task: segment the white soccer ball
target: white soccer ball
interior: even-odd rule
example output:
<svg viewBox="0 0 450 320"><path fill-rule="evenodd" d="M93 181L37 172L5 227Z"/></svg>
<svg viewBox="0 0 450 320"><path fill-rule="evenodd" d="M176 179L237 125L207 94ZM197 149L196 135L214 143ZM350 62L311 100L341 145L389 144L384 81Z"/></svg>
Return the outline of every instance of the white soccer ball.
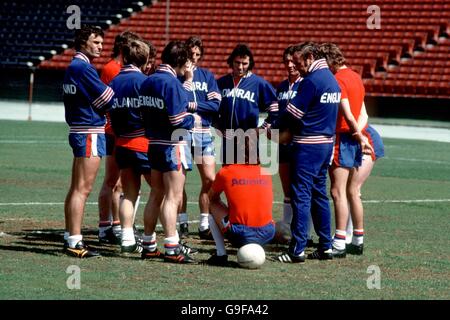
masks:
<svg viewBox="0 0 450 320"><path fill-rule="evenodd" d="M281 220L280 220L275 223L275 231L274 242L278 244L284 244L284 245L288 244L291 240L292 236L291 232L290 225L285 222Z"/></svg>
<svg viewBox="0 0 450 320"><path fill-rule="evenodd" d="M252 269L257 269L261 267L265 261L265 252L263 248L259 244L253 243L245 245L240 248L237 253L237 261L239 265L243 268Z"/></svg>

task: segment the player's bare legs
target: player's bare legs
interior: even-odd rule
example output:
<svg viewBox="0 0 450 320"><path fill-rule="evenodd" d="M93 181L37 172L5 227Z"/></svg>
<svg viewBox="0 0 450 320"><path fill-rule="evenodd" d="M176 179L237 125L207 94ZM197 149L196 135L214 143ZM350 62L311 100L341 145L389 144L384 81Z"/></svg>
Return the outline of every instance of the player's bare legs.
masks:
<svg viewBox="0 0 450 320"><path fill-rule="evenodd" d="M81 229L84 213L85 204L94 184L97 173L100 166L101 158L99 157L93 157L87 158L77 157L73 160L71 184L69 191L66 197L64 209L65 209L65 213L66 229L70 235L81 235Z"/></svg>
<svg viewBox="0 0 450 320"><path fill-rule="evenodd" d="M122 187L120 179L120 171L118 167L114 156L106 156L105 167L105 177L98 198L100 230L99 231L99 237L104 236L104 233L107 229L106 222L110 221L110 215L112 215L113 222L117 224L120 219L119 209L120 205L120 199L122 191ZM115 230L115 234L120 234L120 227L119 230ZM105 225L102 230L102 225ZM120 226L118 224L116 228Z"/></svg>
<svg viewBox="0 0 450 320"><path fill-rule="evenodd" d="M357 198L362 206L361 195L361 189L363 185L367 179L370 175L374 165L374 161L372 160L371 156L363 156L363 160L361 166L357 168L352 168L349 179L349 185L351 184L353 190L351 195L349 195L349 198ZM355 253L362 254L362 248L364 229L364 223L363 210L359 211L354 211L352 207L350 211L351 215L348 216L347 231L346 229L347 235L352 235L351 239L351 243L355 245L360 247L359 251Z"/></svg>
<svg viewBox="0 0 450 320"><path fill-rule="evenodd" d="M209 231L209 223L208 219L210 202L208 194L209 189L210 189L215 177L215 160L214 156L204 156L196 161L201 179L202 184L199 196L200 221L199 226L199 234L201 238L212 239Z"/></svg>
<svg viewBox="0 0 450 320"><path fill-rule="evenodd" d="M164 227L164 230L166 237L173 237L177 236L176 223L177 213L183 199L183 188L185 180L185 173L183 169L179 171L171 171L163 173L163 179L164 191L165 195L163 203L162 203L160 219Z"/></svg>
<svg viewBox="0 0 450 320"><path fill-rule="evenodd" d="M346 228L348 217L349 211L347 197L347 184L350 172L349 168L338 167L333 164L329 171L330 178L331 182L331 194L333 199L335 212L335 220L336 228L335 235L333 241L333 249L341 250L344 251L345 249ZM355 208L356 211L359 208Z"/></svg>

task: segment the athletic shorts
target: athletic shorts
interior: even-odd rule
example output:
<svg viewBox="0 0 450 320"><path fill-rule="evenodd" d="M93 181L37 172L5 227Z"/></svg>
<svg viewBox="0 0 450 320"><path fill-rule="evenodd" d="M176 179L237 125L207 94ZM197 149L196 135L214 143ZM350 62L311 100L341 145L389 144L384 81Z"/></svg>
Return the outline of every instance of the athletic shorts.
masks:
<svg viewBox="0 0 450 320"><path fill-rule="evenodd" d="M105 133L106 145L106 155L109 156L114 155L115 145L115 139L116 141L115 135L111 134Z"/></svg>
<svg viewBox="0 0 450 320"><path fill-rule="evenodd" d="M377 131L371 126L369 125L363 132L363 133L368 139L375 152L374 154L371 154L372 160L375 161L380 158L385 156L384 155L384 145L381 137Z"/></svg>
<svg viewBox="0 0 450 320"><path fill-rule="evenodd" d="M350 133L336 133L333 155L333 163L335 166L347 168L353 168L361 166L362 160L362 152L358 141L354 139Z"/></svg>
<svg viewBox="0 0 450 320"><path fill-rule="evenodd" d="M290 163L292 158L292 144L279 144L279 163Z"/></svg>
<svg viewBox="0 0 450 320"><path fill-rule="evenodd" d="M163 172L174 171L178 171L182 168L188 171L192 170L192 164L191 155L186 144L169 145L152 143L150 141L148 152L148 156L151 168L158 171Z"/></svg>
<svg viewBox="0 0 450 320"><path fill-rule="evenodd" d="M101 133L69 133L69 143L72 148L74 157L90 158L91 156L95 156L102 157L106 155L106 149L105 134Z"/></svg>
<svg viewBox="0 0 450 320"><path fill-rule="evenodd" d="M191 145L191 150L192 154L196 157L203 156L215 156L214 138L209 130L204 132L190 132L189 137L189 142Z"/></svg>
<svg viewBox="0 0 450 320"><path fill-rule="evenodd" d="M115 158L118 165L119 169L133 168L135 172L142 174L146 174L150 173L151 169L149 160L147 152L140 152L128 149L120 146L116 146L115 154Z"/></svg>
<svg viewBox="0 0 450 320"><path fill-rule="evenodd" d="M262 246L271 242L275 234L275 226L273 222L271 222L266 225L259 227L250 227L245 225L237 224L231 224L226 232L226 236L233 246L240 247L250 243L256 243Z"/></svg>

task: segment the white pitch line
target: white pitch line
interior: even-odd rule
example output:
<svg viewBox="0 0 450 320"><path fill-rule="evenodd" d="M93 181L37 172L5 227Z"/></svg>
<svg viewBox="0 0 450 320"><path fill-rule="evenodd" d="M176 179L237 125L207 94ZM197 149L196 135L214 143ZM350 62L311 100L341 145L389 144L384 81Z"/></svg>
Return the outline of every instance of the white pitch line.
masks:
<svg viewBox="0 0 450 320"><path fill-rule="evenodd" d="M363 200L362 203L433 203L446 202L450 202L450 199L411 199L409 200ZM50 206L64 205L64 202L11 202L7 203L0 203L0 206L31 206L35 205ZM98 205L98 202L87 202L86 205ZM187 204L192 205L196 205L199 203L195 202L188 201ZM274 201L273 204L282 204L285 202L279 201ZM140 204L146 204L146 202L140 202Z"/></svg>

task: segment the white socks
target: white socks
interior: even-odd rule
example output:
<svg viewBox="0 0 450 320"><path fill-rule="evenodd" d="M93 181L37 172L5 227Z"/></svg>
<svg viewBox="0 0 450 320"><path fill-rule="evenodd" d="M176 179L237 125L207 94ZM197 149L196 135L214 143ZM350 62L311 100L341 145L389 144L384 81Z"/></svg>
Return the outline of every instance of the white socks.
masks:
<svg viewBox="0 0 450 320"><path fill-rule="evenodd" d="M173 254L175 253L175 249L179 246L179 241L180 241L178 233L178 231L175 236L164 238L164 243L165 253L168 254Z"/></svg>
<svg viewBox="0 0 450 320"><path fill-rule="evenodd" d="M212 215L209 215L209 226L214 240L216 245L216 248L217 256L221 256L226 255L226 252L224 238L222 233L215 221Z"/></svg>
<svg viewBox="0 0 450 320"><path fill-rule="evenodd" d="M202 231L207 230L209 227L209 213L201 213L200 215L200 219L199 230Z"/></svg>
<svg viewBox="0 0 450 320"><path fill-rule="evenodd" d="M82 240L82 235L71 235L73 236L68 236L67 240L70 248L75 248L76 244L80 241Z"/></svg>
<svg viewBox="0 0 450 320"><path fill-rule="evenodd" d="M124 246L130 246L136 244L134 232L133 228L122 228L121 231L121 245Z"/></svg>
<svg viewBox="0 0 450 320"><path fill-rule="evenodd" d="M156 233L154 232L150 235L145 235L144 233L143 240L143 247L148 250L154 252L157 248Z"/></svg>
<svg viewBox="0 0 450 320"><path fill-rule="evenodd" d="M333 247L336 249L340 250L344 250L346 247L345 240L346 236L346 232L347 231L343 230L336 229L336 230L333 241Z"/></svg>

